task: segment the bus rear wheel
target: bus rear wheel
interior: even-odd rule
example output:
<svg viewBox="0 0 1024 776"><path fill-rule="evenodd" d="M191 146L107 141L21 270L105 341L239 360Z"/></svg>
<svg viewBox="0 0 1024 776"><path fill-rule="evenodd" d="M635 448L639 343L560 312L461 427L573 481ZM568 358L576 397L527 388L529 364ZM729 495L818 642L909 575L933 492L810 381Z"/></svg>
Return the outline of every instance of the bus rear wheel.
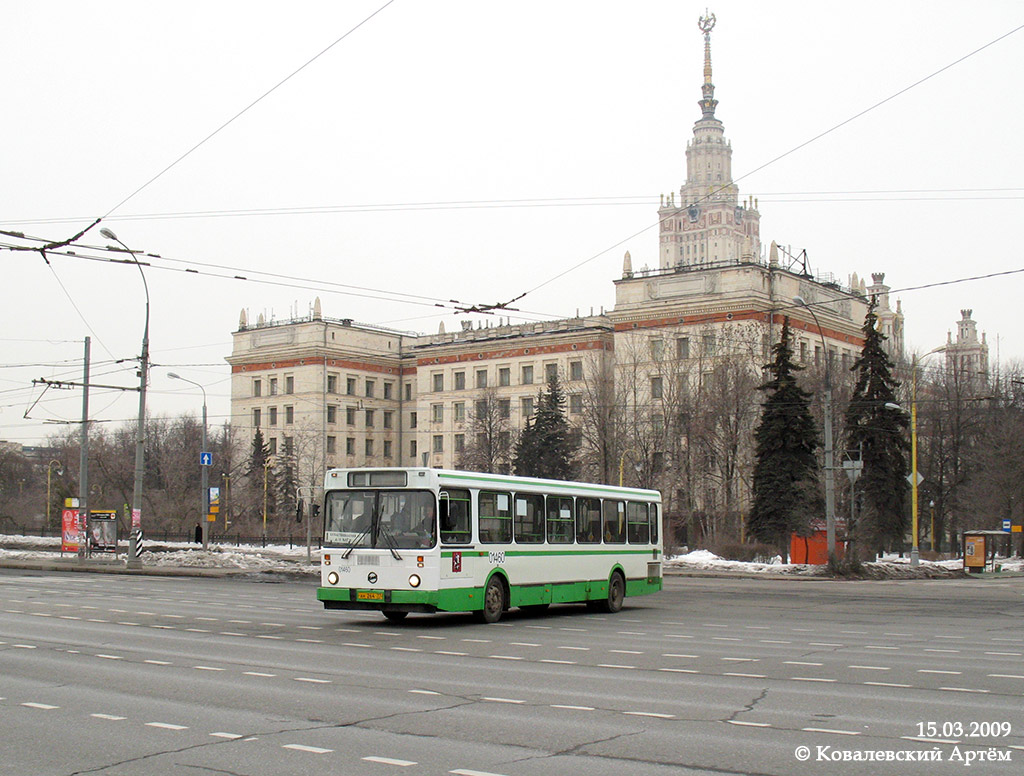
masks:
<svg viewBox="0 0 1024 776"><path fill-rule="evenodd" d="M625 594L625 583L621 574L616 570L610 578L608 590L608 595L605 600L598 603L598 608L602 611L608 613L616 613L622 610Z"/></svg>
<svg viewBox="0 0 1024 776"><path fill-rule="evenodd" d="M484 596L483 609L477 613L478 618L489 625L499 621L505 608L505 588L500 578L496 575L492 577L488 583Z"/></svg>

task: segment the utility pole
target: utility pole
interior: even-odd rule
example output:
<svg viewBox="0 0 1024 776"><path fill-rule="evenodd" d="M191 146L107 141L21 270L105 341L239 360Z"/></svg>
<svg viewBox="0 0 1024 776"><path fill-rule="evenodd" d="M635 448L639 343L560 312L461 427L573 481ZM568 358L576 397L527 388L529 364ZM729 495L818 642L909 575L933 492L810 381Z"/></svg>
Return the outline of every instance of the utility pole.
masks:
<svg viewBox="0 0 1024 776"><path fill-rule="evenodd" d="M78 552L79 559L89 558L89 530L88 495L89 491L88 472L88 412L90 361L90 337L86 336L84 347L83 392L80 452L79 505L79 520L80 532Z"/></svg>

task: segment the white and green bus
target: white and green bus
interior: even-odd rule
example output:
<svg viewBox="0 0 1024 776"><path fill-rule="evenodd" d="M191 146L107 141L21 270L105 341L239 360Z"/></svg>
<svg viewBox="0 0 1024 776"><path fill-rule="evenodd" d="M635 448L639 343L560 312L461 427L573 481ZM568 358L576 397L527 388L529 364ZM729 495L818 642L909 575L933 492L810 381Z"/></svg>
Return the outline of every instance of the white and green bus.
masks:
<svg viewBox="0 0 1024 776"><path fill-rule="evenodd" d="M425 468L335 469L326 474L321 582L317 596L327 609L379 610L390 620L400 620L410 612L475 612L484 622L495 623L509 607L540 610L553 603L582 602L609 613L621 610L625 596L653 593L662 588L661 498L658 491L551 480Z"/></svg>

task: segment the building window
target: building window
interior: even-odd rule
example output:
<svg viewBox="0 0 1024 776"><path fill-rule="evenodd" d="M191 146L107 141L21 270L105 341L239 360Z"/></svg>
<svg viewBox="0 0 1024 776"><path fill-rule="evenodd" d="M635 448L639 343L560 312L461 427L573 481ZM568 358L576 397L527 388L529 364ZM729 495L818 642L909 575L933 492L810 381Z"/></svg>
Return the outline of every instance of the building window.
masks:
<svg viewBox="0 0 1024 776"><path fill-rule="evenodd" d="M573 394L569 396L569 408L570 414L581 414L583 410L583 398L581 394Z"/></svg>
<svg viewBox="0 0 1024 776"><path fill-rule="evenodd" d="M506 419L510 417L510 411L511 399L501 399L498 401L499 417L502 419Z"/></svg>
<svg viewBox="0 0 1024 776"><path fill-rule="evenodd" d="M278 394L278 382L277 378L271 378L269 382L269 395L273 396Z"/></svg>
<svg viewBox="0 0 1024 776"><path fill-rule="evenodd" d="M466 376L464 371L454 372L454 390L464 390L466 386Z"/></svg>
<svg viewBox="0 0 1024 776"><path fill-rule="evenodd" d="M487 400L477 400L475 403L475 419L482 420L486 418L487 414Z"/></svg>
<svg viewBox="0 0 1024 776"><path fill-rule="evenodd" d="M690 359L689 337L680 337L676 339L676 355L677 359Z"/></svg>
<svg viewBox="0 0 1024 776"><path fill-rule="evenodd" d="M454 413L454 418L455 422L463 422L465 419L465 402L458 402L453 405Z"/></svg>
<svg viewBox="0 0 1024 776"><path fill-rule="evenodd" d="M661 414L653 414L651 417L651 421L653 430L657 433L662 433L664 430L664 416Z"/></svg>
<svg viewBox="0 0 1024 776"><path fill-rule="evenodd" d="M483 389L487 387L487 370L476 370L476 387L479 389Z"/></svg>
<svg viewBox="0 0 1024 776"><path fill-rule="evenodd" d="M393 426L393 411L383 411L383 428L387 429L391 429Z"/></svg>
<svg viewBox="0 0 1024 776"><path fill-rule="evenodd" d="M356 378L352 377L348 377L346 380L346 395L356 395Z"/></svg>
<svg viewBox="0 0 1024 776"><path fill-rule="evenodd" d="M285 424L294 424L294 406L285 406Z"/></svg>
<svg viewBox="0 0 1024 776"><path fill-rule="evenodd" d="M800 359L801 363L806 363L807 361L808 346L806 341L800 341Z"/></svg>
<svg viewBox="0 0 1024 776"><path fill-rule="evenodd" d="M716 342L715 339L715 334L713 333L707 333L702 336L702 346L703 356L707 357L715 355Z"/></svg>
<svg viewBox="0 0 1024 776"><path fill-rule="evenodd" d="M290 395L294 393L294 376L285 376L285 393Z"/></svg>
<svg viewBox="0 0 1024 776"><path fill-rule="evenodd" d="M551 382L552 380L556 380L558 376L558 365L555 363L545 364L545 378L547 382Z"/></svg>
<svg viewBox="0 0 1024 776"><path fill-rule="evenodd" d="M572 361L570 364L570 380L575 381L579 381L583 380L583 365L582 361Z"/></svg>
<svg viewBox="0 0 1024 776"><path fill-rule="evenodd" d="M431 404L431 421L434 423L439 423L443 422L443 404Z"/></svg>
<svg viewBox="0 0 1024 776"><path fill-rule="evenodd" d="M254 428L260 428L261 422L261 410L257 408L253 410L253 424Z"/></svg>
<svg viewBox="0 0 1024 776"><path fill-rule="evenodd" d="M409 452L410 456L414 463L417 456L417 440L411 440L409 446Z"/></svg>
<svg viewBox="0 0 1024 776"><path fill-rule="evenodd" d="M346 454L351 455L355 455L355 445L356 441L355 438L349 437L346 440Z"/></svg>
<svg viewBox="0 0 1024 776"><path fill-rule="evenodd" d="M356 421L356 408L350 407L346 407L346 423L349 425L355 425Z"/></svg>
<svg viewBox="0 0 1024 776"><path fill-rule="evenodd" d="M262 381L259 379L253 379L253 394L251 394L255 397L260 397L262 393Z"/></svg>
<svg viewBox="0 0 1024 776"><path fill-rule="evenodd" d="M274 407L269 408L269 413L268 422L270 426L275 426L277 423L277 409L278 408Z"/></svg>
<svg viewBox="0 0 1024 776"><path fill-rule="evenodd" d="M404 384L404 392L406 401L411 401L412 395L412 384L408 382Z"/></svg>
<svg viewBox="0 0 1024 776"><path fill-rule="evenodd" d="M443 453L443 435L434 435L432 439L433 439L433 453Z"/></svg>
<svg viewBox="0 0 1024 776"><path fill-rule="evenodd" d="M284 452L286 456L291 457L294 452L294 442L293 437L287 436L283 438L284 446Z"/></svg>
<svg viewBox="0 0 1024 776"><path fill-rule="evenodd" d="M327 405L327 422L332 424L336 423L337 419L337 405Z"/></svg>
<svg viewBox="0 0 1024 776"><path fill-rule="evenodd" d="M393 383L389 382L385 382L383 385L384 395L384 399L389 400L393 398Z"/></svg>
<svg viewBox="0 0 1024 776"><path fill-rule="evenodd" d="M664 354L664 340L660 338L650 340L650 350L652 361L659 361L663 360Z"/></svg>
<svg viewBox="0 0 1024 776"><path fill-rule="evenodd" d="M372 457L374 454L374 439L366 439L364 443L365 456L368 458Z"/></svg>
<svg viewBox="0 0 1024 776"><path fill-rule="evenodd" d="M510 386L510 367L503 367L498 369L498 374L499 386Z"/></svg>
<svg viewBox="0 0 1024 776"><path fill-rule="evenodd" d="M432 390L435 392L439 392L443 391L443 373L438 373L433 375L432 376Z"/></svg>
<svg viewBox="0 0 1024 776"><path fill-rule="evenodd" d="M392 456L392 442L389 440L385 440L383 443L383 457L389 460Z"/></svg>
<svg viewBox="0 0 1024 776"><path fill-rule="evenodd" d="M365 380L365 396L371 398L374 396L375 390L375 380Z"/></svg>
<svg viewBox="0 0 1024 776"><path fill-rule="evenodd" d="M365 412L365 428L372 428L374 425L374 410L368 408Z"/></svg>
<svg viewBox="0 0 1024 776"><path fill-rule="evenodd" d="M337 445L336 444L336 437L332 436L327 436L326 450L328 454L335 454Z"/></svg>
<svg viewBox="0 0 1024 776"><path fill-rule="evenodd" d="M655 399L659 399L663 398L663 380L661 376L650 378L651 394L651 398Z"/></svg>
<svg viewBox="0 0 1024 776"><path fill-rule="evenodd" d="M417 428L418 422L418 416L417 412L410 412L410 428L413 429Z"/></svg>
<svg viewBox="0 0 1024 776"><path fill-rule="evenodd" d="M338 381L338 376L336 375L329 374L327 378L327 392L333 394L337 393Z"/></svg>
<svg viewBox="0 0 1024 776"><path fill-rule="evenodd" d="M465 434L454 434L454 451L457 453L463 453L465 449Z"/></svg>
<svg viewBox="0 0 1024 776"><path fill-rule="evenodd" d="M268 449L271 456L276 455L278 450L277 439L276 437L272 437L267 440L268 442Z"/></svg>
<svg viewBox="0 0 1024 776"><path fill-rule="evenodd" d="M534 380L534 367L531 365L524 365L521 370L522 384L533 384Z"/></svg>
<svg viewBox="0 0 1024 776"><path fill-rule="evenodd" d="M523 417L528 417L533 415L534 411L534 397L525 397L521 399L521 410Z"/></svg>

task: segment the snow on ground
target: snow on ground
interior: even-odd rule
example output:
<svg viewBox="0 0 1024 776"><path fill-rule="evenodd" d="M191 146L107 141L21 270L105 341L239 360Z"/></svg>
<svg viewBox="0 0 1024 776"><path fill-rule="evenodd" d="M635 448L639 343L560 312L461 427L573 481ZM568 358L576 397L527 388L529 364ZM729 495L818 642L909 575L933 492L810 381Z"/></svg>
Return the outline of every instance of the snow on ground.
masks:
<svg viewBox="0 0 1024 776"><path fill-rule="evenodd" d="M269 545L265 547L214 543L205 552L195 544L183 542L148 542L143 562L149 566L181 568L203 568L275 573L319 574L319 549L315 547L310 551L311 562L307 561L306 546ZM696 550L665 558L665 568L669 570L800 576L827 576L826 567L801 564L783 564L777 555L771 563L743 562L724 559L706 550ZM864 576L875 579L896 578L933 578L959 575L963 568L962 559L956 559L933 562L922 559L917 567L910 566L909 557L886 555L875 562L864 564ZM51 561L60 558L60 537L39 537L7 535L0 537L0 560ZM1024 558L997 559L1001 571L1024 573ZM121 542L118 559L125 559L128 544ZM95 553L93 557L113 560L113 554Z"/></svg>

